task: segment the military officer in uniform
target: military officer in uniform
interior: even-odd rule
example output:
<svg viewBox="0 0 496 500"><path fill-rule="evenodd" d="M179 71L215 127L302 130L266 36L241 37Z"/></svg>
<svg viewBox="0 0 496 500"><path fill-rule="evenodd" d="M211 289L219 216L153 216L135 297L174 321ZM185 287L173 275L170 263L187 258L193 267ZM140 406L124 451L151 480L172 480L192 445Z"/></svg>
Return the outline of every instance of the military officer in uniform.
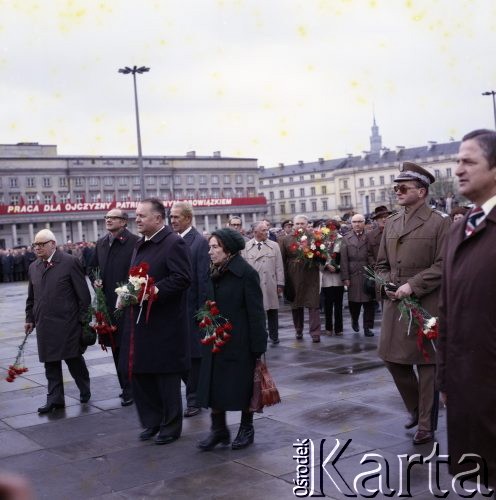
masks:
<svg viewBox="0 0 496 500"><path fill-rule="evenodd" d="M378 353L385 363L391 374L411 418L404 426L409 429L419 425L413 439L414 444L422 444L433 440L434 434L435 365L437 356L430 342L424 341L426 353L422 353L417 344L417 333L413 328L408 335L408 319L398 310L398 301L407 297L418 298L422 307L433 316L437 316L441 279L443 247L450 223L449 216L429 207L426 203L429 187L435 180L434 176L424 168L412 162L404 162L400 168L400 174L394 181L398 205L403 208L387 219L379 250L376 271L392 285L383 291L385 298L381 334ZM418 375L413 371L416 365Z"/></svg>

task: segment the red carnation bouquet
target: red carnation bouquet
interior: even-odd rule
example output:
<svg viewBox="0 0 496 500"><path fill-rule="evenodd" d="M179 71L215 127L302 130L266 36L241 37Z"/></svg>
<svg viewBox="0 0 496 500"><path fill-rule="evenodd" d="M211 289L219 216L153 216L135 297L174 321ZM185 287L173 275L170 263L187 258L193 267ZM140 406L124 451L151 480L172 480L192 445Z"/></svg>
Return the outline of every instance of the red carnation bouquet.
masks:
<svg viewBox="0 0 496 500"><path fill-rule="evenodd" d="M101 346L102 350L107 351L105 343L106 339L108 338L113 348L115 347L114 335L118 328L113 324L107 307L106 300L103 289L103 284L100 273L98 268L93 271L95 296L88 310L88 321L86 326L84 327L89 328L97 334L99 343Z"/></svg>
<svg viewBox="0 0 496 500"><path fill-rule="evenodd" d="M422 307L418 299L410 296L398 300L398 308L400 312L400 319L405 316L408 322L407 336L410 334L413 328L417 336L417 345L425 360L429 362L429 355L424 345L425 340L430 341L435 352L436 350L434 340L438 338L439 323L437 318L433 316ZM391 284L376 273L369 267L364 267L368 277L387 289Z"/></svg>
<svg viewBox="0 0 496 500"><path fill-rule="evenodd" d="M222 346L231 339L232 324L228 319L221 315L219 310L215 301L207 300L204 306L196 313L196 318L199 322L199 326L205 336L200 342L205 345L212 345L212 352L216 353L220 352Z"/></svg>
<svg viewBox="0 0 496 500"><path fill-rule="evenodd" d="M148 320L152 304L157 298L157 294L155 291L155 282L153 277L149 276L149 263L142 262L136 266L130 268L128 282L119 286L115 291L118 297L116 308L120 310L131 305L139 305L140 309L136 323L138 323L142 312L144 302L148 301L146 312L146 323Z"/></svg>
<svg viewBox="0 0 496 500"><path fill-rule="evenodd" d="M7 382L11 383L19 376L28 371L28 368L24 366L24 350L29 334L26 334L24 340L18 348L18 352L16 357L14 363L8 367L8 373L6 379Z"/></svg>

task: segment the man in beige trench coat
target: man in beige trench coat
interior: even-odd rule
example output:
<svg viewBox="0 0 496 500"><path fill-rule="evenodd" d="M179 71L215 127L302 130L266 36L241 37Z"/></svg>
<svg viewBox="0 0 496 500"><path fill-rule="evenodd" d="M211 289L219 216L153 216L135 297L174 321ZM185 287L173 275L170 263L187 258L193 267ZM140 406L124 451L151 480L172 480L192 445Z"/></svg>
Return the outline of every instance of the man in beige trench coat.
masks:
<svg viewBox="0 0 496 500"><path fill-rule="evenodd" d="M284 274L283 263L280 249L277 243L268 239L268 233L269 229L266 221L259 221L254 226L254 237L246 243L245 247L241 252L242 257L258 272L260 279L260 285L263 295L264 308L266 312L269 335L273 345L279 344L278 323L279 295L281 295L284 285Z"/></svg>
<svg viewBox="0 0 496 500"><path fill-rule="evenodd" d="M415 163L404 162L400 168L401 173L394 181L398 204L404 208L387 219L379 250L376 271L395 287L396 291L383 291L388 300L384 300L382 326L378 354L384 361L392 376L411 418L404 426L409 429L419 425L413 440L414 444L422 444L433 440L434 434L432 415L435 391L435 352L430 342L424 339L423 343L427 355L423 354L417 344L417 332L413 327L408 335L408 319L401 316L397 301L406 297L419 298L422 307L433 316L437 316L441 279L443 247L450 223L449 216L427 207L428 186L435 181L434 175ZM418 376L413 369L416 364Z"/></svg>

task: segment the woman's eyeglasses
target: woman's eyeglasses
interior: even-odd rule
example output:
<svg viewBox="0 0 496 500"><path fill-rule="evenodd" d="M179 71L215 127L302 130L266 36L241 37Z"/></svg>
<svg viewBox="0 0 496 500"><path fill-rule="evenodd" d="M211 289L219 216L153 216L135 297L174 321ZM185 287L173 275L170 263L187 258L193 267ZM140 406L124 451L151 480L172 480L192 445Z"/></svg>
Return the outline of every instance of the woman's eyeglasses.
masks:
<svg viewBox="0 0 496 500"><path fill-rule="evenodd" d="M416 187L411 187L404 185L395 185L393 188L394 192L397 193L406 194L409 190L414 189L419 189Z"/></svg>

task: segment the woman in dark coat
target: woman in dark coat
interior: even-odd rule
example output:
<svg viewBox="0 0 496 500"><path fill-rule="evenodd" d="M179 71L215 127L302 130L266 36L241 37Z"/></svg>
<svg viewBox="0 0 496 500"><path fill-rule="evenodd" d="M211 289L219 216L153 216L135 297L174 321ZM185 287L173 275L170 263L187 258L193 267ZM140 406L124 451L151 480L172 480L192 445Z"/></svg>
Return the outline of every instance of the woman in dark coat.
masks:
<svg viewBox="0 0 496 500"><path fill-rule="evenodd" d="M198 444L199 448L206 451L213 449L218 443L229 444L230 435L226 425L226 411L242 411L240 427L236 438L232 443L232 449L241 449L254 442L253 413L249 411L249 405L252 394L255 362L266 350L267 338L262 292L260 288L258 274L238 253L246 246L243 237L233 230L227 228L213 232L209 240L209 253L212 263L208 292L208 298L215 301L221 315L231 322L233 326L230 340L222 346L220 352L212 353L212 345L204 345L198 393L199 402L202 406L211 408L212 427L209 436Z"/></svg>

